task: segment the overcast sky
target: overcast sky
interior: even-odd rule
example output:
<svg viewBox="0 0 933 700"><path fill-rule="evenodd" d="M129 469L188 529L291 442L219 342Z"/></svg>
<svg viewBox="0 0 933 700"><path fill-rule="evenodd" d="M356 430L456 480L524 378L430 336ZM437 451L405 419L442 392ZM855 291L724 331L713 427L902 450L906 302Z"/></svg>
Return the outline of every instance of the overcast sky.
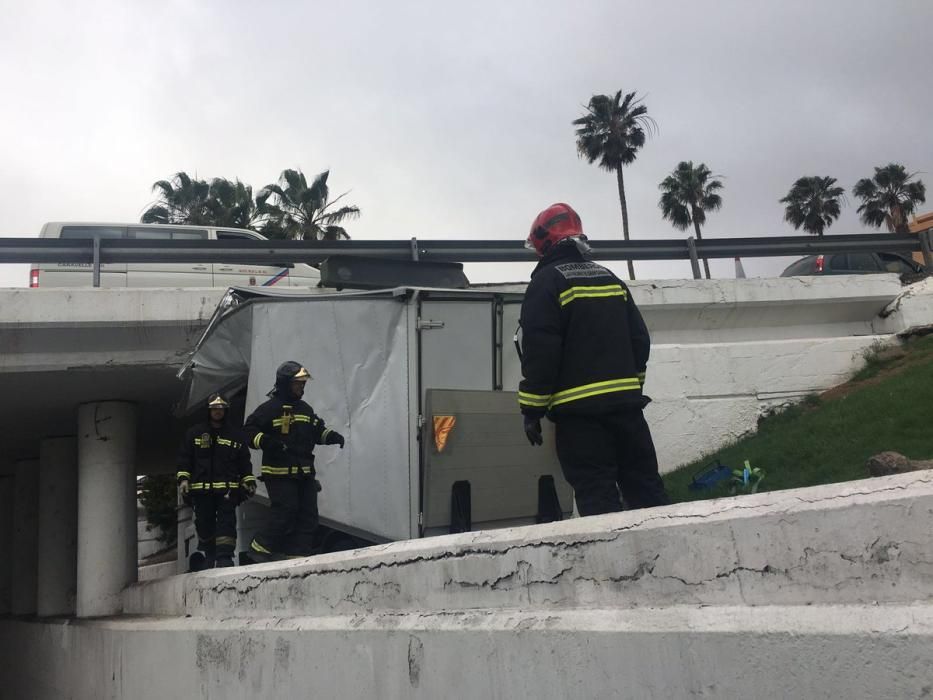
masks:
<svg viewBox="0 0 933 700"><path fill-rule="evenodd" d="M347 226L353 238L524 238L537 211L555 201L569 201L579 212L591 239L621 238L621 219L614 177L577 157L572 122L593 93L638 91L660 129L625 172L632 238L683 237L660 216L657 185L682 159L703 162L724 178L723 209L709 216L704 236L790 235L779 200L799 175L832 175L849 191L857 179L894 160L919 173L933 195L933 1L914 1L634 2L621 1L373 2L106 1L58 2L0 0L0 81L4 96L0 122L0 236L34 235L50 220L136 221L152 199L151 184L181 170L202 178L237 177L259 189L286 168L300 168L310 176L329 167L332 193L352 190L346 201L360 206L362 217ZM484 266L467 270L473 281L526 278L531 266ZM637 263L639 277L688 277L688 263ZM852 197L831 233L862 232ZM748 275L779 273L785 261L747 259ZM0 286L26 284L24 266L0 266ZM733 277L732 261L715 261L713 275Z"/></svg>

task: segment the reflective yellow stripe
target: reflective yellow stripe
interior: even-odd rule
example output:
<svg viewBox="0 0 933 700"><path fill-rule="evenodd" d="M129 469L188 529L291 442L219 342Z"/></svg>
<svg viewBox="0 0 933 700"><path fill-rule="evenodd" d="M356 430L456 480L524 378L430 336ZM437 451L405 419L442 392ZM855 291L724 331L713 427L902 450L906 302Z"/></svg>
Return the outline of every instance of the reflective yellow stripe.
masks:
<svg viewBox="0 0 933 700"><path fill-rule="evenodd" d="M179 478L190 479L191 475L191 473L186 471L181 471L177 472L177 478Z"/></svg>
<svg viewBox="0 0 933 700"><path fill-rule="evenodd" d="M236 447L239 447L239 443L228 439L222 438L218 438L217 443L221 445Z"/></svg>
<svg viewBox="0 0 933 700"><path fill-rule="evenodd" d="M192 490L226 489L230 489L239 488L239 482L229 482L221 481L219 482L197 482L189 484L189 488Z"/></svg>
<svg viewBox="0 0 933 700"><path fill-rule="evenodd" d="M263 465L261 469L262 474L277 475L297 475L301 473L308 474L312 474L312 468L308 466L275 467L271 466Z"/></svg>
<svg viewBox="0 0 933 700"><path fill-rule="evenodd" d="M639 389L641 385L637 377L626 378L606 381L583 385L555 393L549 405L554 406L573 401L598 395L623 391L635 390Z"/></svg>
<svg viewBox="0 0 933 700"><path fill-rule="evenodd" d="M610 284L612 285L592 286L578 286L570 288L561 293L559 297L561 306L565 305L576 299L583 298L593 298L619 296L626 297L626 291L618 284Z"/></svg>
<svg viewBox="0 0 933 700"><path fill-rule="evenodd" d="M259 449L260 447L261 440L263 436L263 432L258 432L260 433L257 433L253 440L253 444L254 448Z"/></svg>
<svg viewBox="0 0 933 700"><path fill-rule="evenodd" d="M538 395L520 391L518 395L519 404L535 407L546 407L551 399L552 395Z"/></svg>
<svg viewBox="0 0 933 700"><path fill-rule="evenodd" d="M322 434L321 438L322 440L326 440L326 437L332 432L330 429L326 429Z"/></svg>
<svg viewBox="0 0 933 700"><path fill-rule="evenodd" d="M267 554L271 554L270 550L267 549L261 545L254 539L251 543L250 548L258 552Z"/></svg>
<svg viewBox="0 0 933 700"><path fill-rule="evenodd" d="M646 372L642 372L637 375L638 379L641 384L644 384L646 379Z"/></svg>
<svg viewBox="0 0 933 700"><path fill-rule="evenodd" d="M621 385L627 386L638 385L639 381L636 376L611 380L608 380L574 387L557 392L552 397L553 400L560 399L579 393L587 393L593 390L601 390L607 388L615 388Z"/></svg>
<svg viewBox="0 0 933 700"><path fill-rule="evenodd" d="M309 423L311 422L311 418L309 415L301 414L294 414L292 417L295 422L302 422Z"/></svg>
<svg viewBox="0 0 933 700"><path fill-rule="evenodd" d="M217 536L215 540L217 545L236 545L236 538L227 536Z"/></svg>
<svg viewBox="0 0 933 700"><path fill-rule="evenodd" d="M246 483L255 482L257 478L253 475L247 475L247 476L242 477L241 482L245 484Z"/></svg>
<svg viewBox="0 0 933 700"><path fill-rule="evenodd" d="M289 472L289 467L275 467L263 465L261 468L261 474L280 475L287 475Z"/></svg>

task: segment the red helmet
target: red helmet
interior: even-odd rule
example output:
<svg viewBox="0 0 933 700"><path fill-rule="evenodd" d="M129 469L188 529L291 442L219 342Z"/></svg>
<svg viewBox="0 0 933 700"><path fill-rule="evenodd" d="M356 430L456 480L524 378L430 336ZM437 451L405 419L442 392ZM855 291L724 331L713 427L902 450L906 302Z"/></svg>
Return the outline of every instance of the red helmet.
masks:
<svg viewBox="0 0 933 700"><path fill-rule="evenodd" d="M530 232L526 242L526 247L535 250L540 258L545 256L556 244L565 239L573 237L580 237L585 240L580 217L570 206L564 203L556 203L539 213L532 224Z"/></svg>

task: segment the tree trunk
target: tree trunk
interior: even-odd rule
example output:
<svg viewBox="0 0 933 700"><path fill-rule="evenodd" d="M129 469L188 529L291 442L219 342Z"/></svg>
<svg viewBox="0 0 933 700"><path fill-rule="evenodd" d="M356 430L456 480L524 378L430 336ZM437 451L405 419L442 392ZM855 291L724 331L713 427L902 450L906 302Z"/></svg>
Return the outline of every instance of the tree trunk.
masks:
<svg viewBox="0 0 933 700"><path fill-rule="evenodd" d="M697 221L696 216L695 208L691 205L691 217L693 221L697 240L702 241L701 230L699 224ZM711 279L710 271L707 258L702 258L703 262L706 278Z"/></svg>
<svg viewBox="0 0 933 700"><path fill-rule="evenodd" d="M905 215L902 207L898 205L891 210L891 217L893 225L892 228L892 233L898 233L905 234L909 233L909 228L906 215Z"/></svg>
<svg viewBox="0 0 933 700"><path fill-rule="evenodd" d="M629 241L628 215L624 187L622 168L616 168L618 189L622 215L624 240ZM627 262L630 281L636 278L635 277L633 261L630 258Z"/></svg>

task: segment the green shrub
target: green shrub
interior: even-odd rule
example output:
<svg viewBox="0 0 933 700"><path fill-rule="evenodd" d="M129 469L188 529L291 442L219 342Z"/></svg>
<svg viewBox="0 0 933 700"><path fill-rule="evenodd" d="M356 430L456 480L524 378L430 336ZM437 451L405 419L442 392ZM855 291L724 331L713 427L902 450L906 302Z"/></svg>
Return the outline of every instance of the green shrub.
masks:
<svg viewBox="0 0 933 700"><path fill-rule="evenodd" d="M177 536L177 486L175 474L159 474L143 477L138 486L139 500L146 512L147 530L158 529L158 539L168 545L175 543Z"/></svg>

